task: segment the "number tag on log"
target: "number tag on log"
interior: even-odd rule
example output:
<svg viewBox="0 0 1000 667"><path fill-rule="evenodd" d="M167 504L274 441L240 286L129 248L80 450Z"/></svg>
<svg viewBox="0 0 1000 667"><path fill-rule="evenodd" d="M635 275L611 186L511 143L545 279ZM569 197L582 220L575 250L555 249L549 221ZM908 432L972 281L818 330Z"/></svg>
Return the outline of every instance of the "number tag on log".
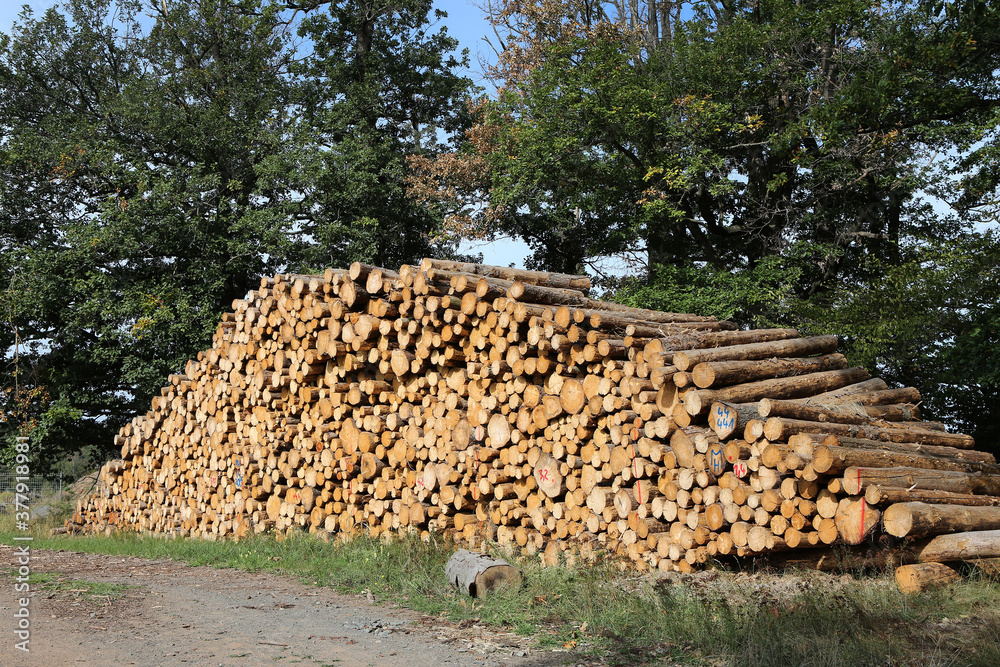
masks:
<svg viewBox="0 0 1000 667"><path fill-rule="evenodd" d="M725 469L725 463L724 448L721 443L717 443L710 446L708 459L709 466L713 474L717 477L721 475Z"/></svg>
<svg viewBox="0 0 1000 667"><path fill-rule="evenodd" d="M725 405L716 405L715 410L715 421L716 427L720 430L730 430L735 427L736 415L734 411L730 411Z"/></svg>

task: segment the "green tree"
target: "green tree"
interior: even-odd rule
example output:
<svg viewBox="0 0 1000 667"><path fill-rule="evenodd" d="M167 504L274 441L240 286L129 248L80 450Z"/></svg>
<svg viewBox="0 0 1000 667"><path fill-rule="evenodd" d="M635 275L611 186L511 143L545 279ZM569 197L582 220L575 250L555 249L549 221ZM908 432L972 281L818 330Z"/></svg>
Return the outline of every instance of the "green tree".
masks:
<svg viewBox="0 0 1000 667"><path fill-rule="evenodd" d="M892 258L907 229L924 223L922 194L947 188L950 167L972 171L990 164L983 151L995 139L997 86L993 70L998 33L997 11L982 3L968 3L968 11L945 11L917 3L878 5L852 0L824 3L773 0L749 3L693 4L688 19L672 18L665 36L651 42L642 14L622 25L613 5L586 24L576 3L538 3L566 8L559 31L549 28L509 45L501 58L503 82L496 99L481 106L480 123L488 141L470 141L464 151L489 165L485 194L482 181L467 189L470 199L450 202L464 207L479 196L479 226L535 240L543 248L539 260L559 253L564 238L571 235L584 259L632 248L649 253L651 264L705 262L718 266L747 266L803 241L813 253L812 271L802 276L804 289L813 292L844 276L866 254ZM963 185L965 223L974 207L991 201L985 171ZM946 235L954 227L935 225Z"/></svg>
<svg viewBox="0 0 1000 667"><path fill-rule="evenodd" d="M269 273L344 264L352 260L411 262L428 251L438 219L401 197L405 152L438 150L438 138L428 124L449 128L462 121L459 107L469 83L451 71L459 63L446 55L456 43L428 27L429 3L378 4L319 3L297 8L265 0L201 0L189 3L83 1L36 16L24 13L9 35L0 36L0 170L0 263L11 278L4 292L4 350L19 341L17 358L8 357L10 396L1 430L8 445L15 434L30 428L43 463L88 445L110 446L110 432L148 405L150 396L197 351L206 347L221 313ZM341 24L338 17L363 17L364 21ZM336 49L351 43L353 56Z"/></svg>
<svg viewBox="0 0 1000 667"><path fill-rule="evenodd" d="M368 0L360 2L289 4L307 11L297 30L310 46L311 53L294 68L298 84L294 98L293 148L268 164L275 177L290 180L302 198L288 209L296 222L299 239L295 253L296 261L307 266L345 266L355 259L393 267L429 255L455 252L437 233L442 218L405 196L406 155L433 155L443 150L447 140L467 123L467 102L471 81L455 74L456 69L467 64L467 57L451 55L458 43L443 30L431 32L430 15L440 20L445 14L432 10L432 0Z"/></svg>

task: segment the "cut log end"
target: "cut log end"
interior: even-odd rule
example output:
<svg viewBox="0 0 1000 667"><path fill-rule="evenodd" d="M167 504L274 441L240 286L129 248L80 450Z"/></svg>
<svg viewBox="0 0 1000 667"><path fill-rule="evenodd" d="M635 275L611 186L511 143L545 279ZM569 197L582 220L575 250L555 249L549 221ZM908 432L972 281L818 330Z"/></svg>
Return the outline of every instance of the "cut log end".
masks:
<svg viewBox="0 0 1000 667"><path fill-rule="evenodd" d="M895 579L898 589L905 594L915 594L933 588L953 583L961 579L960 573L952 567L942 563L933 562L900 566L895 573Z"/></svg>

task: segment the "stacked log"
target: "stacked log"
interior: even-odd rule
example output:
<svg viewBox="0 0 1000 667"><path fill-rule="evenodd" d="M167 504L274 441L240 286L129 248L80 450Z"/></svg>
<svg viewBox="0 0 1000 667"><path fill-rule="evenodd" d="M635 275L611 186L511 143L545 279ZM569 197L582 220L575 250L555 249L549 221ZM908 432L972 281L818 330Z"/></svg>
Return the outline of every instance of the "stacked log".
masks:
<svg viewBox="0 0 1000 667"><path fill-rule="evenodd" d="M303 529L324 536L444 533L474 548L487 539L554 561L561 553L588 555L599 549L630 559L639 567L688 570L716 556L773 553L802 547L862 542L900 502L999 509L1000 469L991 455L974 451L972 439L921 420L915 389L892 390L860 368L849 368L833 336L802 337L793 329L742 330L713 318L637 309L591 299L588 278L434 260L392 271L355 263L347 271L269 277L222 318L210 347L170 379L146 415L133 419L118 434L122 460L103 468L104 491L81 500L70 527L87 530L125 529L215 539ZM917 525L957 526L962 522L916 520Z"/></svg>

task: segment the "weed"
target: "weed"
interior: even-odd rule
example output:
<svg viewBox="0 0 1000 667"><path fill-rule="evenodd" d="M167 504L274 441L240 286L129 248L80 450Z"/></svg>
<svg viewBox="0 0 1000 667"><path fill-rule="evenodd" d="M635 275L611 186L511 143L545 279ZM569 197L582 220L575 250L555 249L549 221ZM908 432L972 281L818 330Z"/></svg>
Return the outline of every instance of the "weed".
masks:
<svg viewBox="0 0 1000 667"><path fill-rule="evenodd" d="M63 597L71 597L84 600L93 600L99 598L103 600L119 596L130 587L122 584L108 583L70 579L58 573L32 572L31 577L32 591L48 591Z"/></svg>

